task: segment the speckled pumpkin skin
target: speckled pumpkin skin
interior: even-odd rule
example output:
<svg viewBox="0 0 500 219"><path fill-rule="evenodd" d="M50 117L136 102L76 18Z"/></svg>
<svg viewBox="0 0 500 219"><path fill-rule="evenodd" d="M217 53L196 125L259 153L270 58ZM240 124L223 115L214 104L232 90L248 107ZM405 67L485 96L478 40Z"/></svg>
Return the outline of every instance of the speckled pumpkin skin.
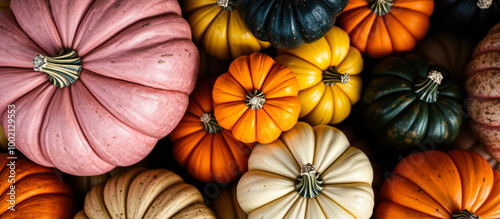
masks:
<svg viewBox="0 0 500 219"><path fill-rule="evenodd" d="M472 120L471 125L471 129L480 142L485 145L486 151L497 160L500 160L500 23L492 28L488 33L478 44L473 52L472 59L468 66L467 70L468 78L466 82L466 91L468 96L466 102L466 107Z"/></svg>
<svg viewBox="0 0 500 219"><path fill-rule="evenodd" d="M423 55L409 54L403 57L394 56L383 60L374 67L371 80L365 89L362 100L365 107L363 118L370 131L377 135L380 143L394 152L401 153L406 153L417 147L431 149L444 145L452 141L457 135L462 122L462 96L459 86L449 78L448 70L440 66L429 65L427 60ZM436 70L442 73L443 78L438 88L437 102L429 103L419 99L413 89L416 84L426 79L430 70Z"/></svg>

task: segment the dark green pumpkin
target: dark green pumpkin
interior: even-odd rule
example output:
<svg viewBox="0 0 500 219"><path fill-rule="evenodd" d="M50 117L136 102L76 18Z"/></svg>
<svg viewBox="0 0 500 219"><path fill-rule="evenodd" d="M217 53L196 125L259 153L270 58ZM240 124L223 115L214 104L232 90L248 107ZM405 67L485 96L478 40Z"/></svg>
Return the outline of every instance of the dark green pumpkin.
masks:
<svg viewBox="0 0 500 219"><path fill-rule="evenodd" d="M237 8L241 13L248 28L257 39L270 42L274 46L278 48L296 48L305 43L311 43L319 39L331 29L335 21L335 19L342 11L346 6L349 0L236 0Z"/></svg>
<svg viewBox="0 0 500 219"><path fill-rule="evenodd" d="M394 56L383 60L374 67L371 80L366 86L362 100L365 107L363 114L363 118L368 128L377 136L380 143L395 152L405 153L420 146L421 149L433 149L438 148L452 141L457 135L462 122L463 111L462 106L463 97L457 84L449 78L449 73L445 68L435 65L429 65L427 59L420 55L409 54L403 57ZM439 75L443 76L439 84L436 79ZM434 76L430 78L432 72Z"/></svg>

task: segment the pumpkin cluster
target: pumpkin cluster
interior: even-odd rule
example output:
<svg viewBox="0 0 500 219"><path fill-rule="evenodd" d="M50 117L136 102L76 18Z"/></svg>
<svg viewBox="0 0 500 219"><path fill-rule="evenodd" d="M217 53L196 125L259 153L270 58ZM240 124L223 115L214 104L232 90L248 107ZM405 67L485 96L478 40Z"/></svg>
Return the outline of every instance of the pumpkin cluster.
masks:
<svg viewBox="0 0 500 219"><path fill-rule="evenodd" d="M0 0L0 192L0 218L49 218L53 219L120 218L230 219L283 218L345 218L366 219L403 218L500 219L500 2L496 0L285 0L36 0Z"/></svg>

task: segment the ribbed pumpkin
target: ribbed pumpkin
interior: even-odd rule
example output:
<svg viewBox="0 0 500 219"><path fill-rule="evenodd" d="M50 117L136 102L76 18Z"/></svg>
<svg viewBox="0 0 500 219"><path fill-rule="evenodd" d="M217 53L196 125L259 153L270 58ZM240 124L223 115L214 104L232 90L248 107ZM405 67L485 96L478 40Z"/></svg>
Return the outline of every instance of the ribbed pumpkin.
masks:
<svg viewBox="0 0 500 219"><path fill-rule="evenodd" d="M52 168L43 167L32 162L25 158L22 158L16 155L17 159L9 159L11 155L4 153L0 153L0 219L28 219L32 218L49 219L64 219L71 218L76 211L76 205L73 199L73 194L70 188ZM10 200L15 199L14 207L14 211L8 209L11 205Z"/></svg>
<svg viewBox="0 0 500 219"><path fill-rule="evenodd" d="M17 148L31 160L42 165L56 168L73 175L95 175L107 172L116 166L127 166L139 162L151 151L159 139L164 137L177 125L187 108L188 96L194 87L199 65L199 54L191 38L190 26L181 16L181 8L176 0L82 0L78 1L62 0L13 0L10 9L0 14L0 69L0 116L0 124L6 125L6 110L8 104L16 104L16 126L20 127L16 131Z"/></svg>
<svg viewBox="0 0 500 219"><path fill-rule="evenodd" d="M299 83L299 91L298 98L302 107L299 116L300 119L307 122L312 125L327 124L337 124L344 120L350 113L352 105L358 102L361 96L362 80L360 74L363 68L363 60L358 50L350 45L349 37L346 32L339 28L334 26L322 39L310 44L305 44L298 48L294 49L278 49L277 52L276 62L284 65L290 68L297 78Z"/></svg>
<svg viewBox="0 0 500 219"><path fill-rule="evenodd" d="M131 166L125 167L117 167L106 173L98 175L92 176L82 176L66 175L64 176L68 183L71 188L74 192L76 199L83 201L86 195L91 189L93 187L97 185L106 181L113 176L121 172L125 171L134 167L148 167L148 160L147 158Z"/></svg>
<svg viewBox="0 0 500 219"><path fill-rule="evenodd" d="M499 161L500 159L500 104L498 104L500 100L500 22L490 30L483 40L480 41L473 52L472 59L467 69L468 77L466 84L466 91L468 96L466 104L467 109L472 119L471 127L473 131L478 138L485 146L488 153Z"/></svg>
<svg viewBox="0 0 500 219"><path fill-rule="evenodd" d="M200 79L190 97L190 102L186 113L179 124L169 136L174 145L173 152L176 159L179 164L186 166L191 176L200 181L207 182L215 181L225 183L233 181L243 173L247 171L247 161L254 144L246 144L239 141L234 138L229 130L225 130L218 125L217 120L214 116L214 109L212 96L212 92L214 80L206 79Z"/></svg>
<svg viewBox="0 0 500 219"><path fill-rule="evenodd" d="M111 218L142 218L146 219L159 218L192 219L190 218L203 219L216 219L212 211L203 204L203 198L200 192L193 186L185 183L180 176L168 170L162 169L158 169L148 170L143 168L137 167L113 176L106 183L102 183L92 188L85 198L84 210L80 211L74 218L77 219L88 218L92 219Z"/></svg>
<svg viewBox="0 0 500 219"><path fill-rule="evenodd" d="M461 88L465 86L467 64L470 60L470 59L474 46L471 40L467 38L450 32L439 31L428 34L422 41L417 44L416 51L423 53L428 60L429 64L442 66L449 70L451 78L455 79L459 84Z"/></svg>
<svg viewBox="0 0 500 219"><path fill-rule="evenodd" d="M415 219L443 218L452 219L493 219L500 218L500 171L492 169L486 160L478 154L471 151L461 150L453 150L446 153L435 150L408 155L400 161L395 168L392 176L385 181L380 191L381 202L376 206L375 219L392 219L396 218Z"/></svg>
<svg viewBox="0 0 500 219"><path fill-rule="evenodd" d="M234 59L242 55L248 55L269 47L269 43L258 40L252 35L246 26L240 14L236 9L236 1L230 0L183 0L183 10L187 17L193 32L193 40L197 43L203 46L206 51L211 55L219 59Z"/></svg>
<svg viewBox="0 0 500 219"><path fill-rule="evenodd" d="M247 218L303 218L310 219L333 218L349 218L368 219L372 214L374 203L374 195L371 185L373 178L373 170L369 160L365 154L355 147L351 147L345 135L337 129L326 125L320 125L313 127L303 122L298 122L294 128L282 134L279 139L270 144L260 144L255 147L249 159L249 171L244 174L237 185L237 199L242 209L249 214Z"/></svg>
<svg viewBox="0 0 500 219"><path fill-rule="evenodd" d="M297 122L301 106L297 97L298 91L298 81L290 69L283 65L275 63L273 59L267 55L262 53L255 53L248 56L242 56L234 60L230 66L228 72L218 77L213 88L213 98L215 105L214 114L219 125L223 128L230 130L235 138L240 141L247 143L252 143L256 141L260 143L269 143L277 139L282 131L286 131L292 128Z"/></svg>
<svg viewBox="0 0 500 219"><path fill-rule="evenodd" d="M215 199L211 203L210 207L214 212L218 219L247 219L248 215L241 208L237 200L237 188L236 184L234 184L221 190Z"/></svg>
<svg viewBox="0 0 500 219"><path fill-rule="evenodd" d="M473 134L471 130L468 121L462 125L462 126L458 135L456 139L447 146L446 149L459 149L470 150L475 152L479 154L485 158L492 167L494 169L500 170L500 162L487 153L485 149L485 146L478 141Z"/></svg>
<svg viewBox="0 0 500 219"><path fill-rule="evenodd" d="M338 24L349 34L352 44L363 53L373 58L381 58L396 53L408 52L414 49L417 41L423 39L429 29L430 23L429 18L433 12L434 4L434 0L349 0L348 4L338 19Z"/></svg>
<svg viewBox="0 0 500 219"><path fill-rule="evenodd" d="M311 43L319 39L331 29L335 22L336 17L343 11L347 4L348 0L327 0L305 1L296 1L253 0L236 0L238 10L240 10L246 25L256 38L263 41L268 41L274 46L278 48L296 48L305 43Z"/></svg>
<svg viewBox="0 0 500 219"><path fill-rule="evenodd" d="M462 95L459 87L454 81L450 79L448 71L442 67L429 65L425 57L413 54L408 54L403 57L392 56L381 61L373 68L372 77L365 89L362 100L365 107L363 114L363 118L367 126L372 133L376 134L380 143L387 148L399 153L406 153L420 144L424 147L433 147L442 146L452 141L457 135L462 122L463 111L461 105L462 101Z"/></svg>

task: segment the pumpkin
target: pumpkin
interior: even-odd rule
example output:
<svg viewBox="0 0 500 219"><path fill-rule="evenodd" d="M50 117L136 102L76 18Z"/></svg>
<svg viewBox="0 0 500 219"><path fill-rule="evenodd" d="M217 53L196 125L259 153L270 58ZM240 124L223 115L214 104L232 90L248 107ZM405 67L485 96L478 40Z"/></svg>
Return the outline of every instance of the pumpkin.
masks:
<svg viewBox="0 0 500 219"><path fill-rule="evenodd" d="M148 159L146 158L141 161L131 166L127 167L117 167L106 173L98 175L92 176L83 176L65 175L65 178L72 190L75 194L76 199L83 201L86 195L91 189L93 187L101 183L106 181L113 176L121 172L125 171L134 167L148 167Z"/></svg>
<svg viewBox="0 0 500 219"><path fill-rule="evenodd" d="M435 2L435 10L432 19L432 24L441 29L448 29L458 33L476 38L482 38L487 31L497 23L500 22L500 1L496 0L440 0Z"/></svg>
<svg viewBox="0 0 500 219"><path fill-rule="evenodd" d="M9 8L9 6L10 0L0 0L0 12L4 10L10 9Z"/></svg>
<svg viewBox="0 0 500 219"><path fill-rule="evenodd" d="M188 172L196 179L203 182L208 182L215 181L225 183L230 182L234 180L247 170L247 161L254 144L247 144L240 142L233 137L230 131L222 128L218 124L213 112L214 111L212 93L214 80L206 79L200 79L191 95L189 105L186 113L178 125L169 136L174 145L173 152L178 163L188 168Z"/></svg>
<svg viewBox="0 0 500 219"><path fill-rule="evenodd" d="M434 5L434 0L349 0L348 4L338 19L339 26L341 27L349 34L352 44L361 51L361 53L366 54L372 58L381 58L396 53L402 53L411 51L416 47L416 42L423 39L429 29L430 23L429 19L433 11Z"/></svg>
<svg viewBox="0 0 500 219"><path fill-rule="evenodd" d="M481 143L485 145L487 152L496 159L500 161L500 113L500 105L498 104L500 100L500 48L500 23L492 28L484 38L476 46L473 53L471 62L469 64L467 70L468 78L466 82L466 91L468 96L466 100L466 104L467 110L472 120L471 124L471 128Z"/></svg>
<svg viewBox="0 0 500 219"><path fill-rule="evenodd" d="M25 158L15 155L10 155L6 153L0 153L0 195L0 218L4 219L25 218L39 218L62 219L71 218L74 214L76 209L76 205L73 199L73 194L69 186L63 181L54 169L41 166L36 164Z"/></svg>
<svg viewBox="0 0 500 219"><path fill-rule="evenodd" d="M359 101L361 95L362 81L360 74L363 68L363 60L358 50L349 44L349 37L346 32L339 28L334 26L322 39L310 44L305 44L298 48L294 49L278 49L277 52L276 62L284 65L290 68L297 78L299 83L299 89L298 98L302 107L299 116L301 120L306 122L313 126L321 124L336 124L341 122L350 114L351 106Z"/></svg>
<svg viewBox="0 0 500 219"><path fill-rule="evenodd" d="M458 85L449 78L449 73L445 68L435 65L430 65L424 56L416 54L408 54L403 57L394 56L384 59L373 68L372 77L365 89L362 100L364 106L363 119L371 132L376 134L379 142L393 152L406 153L417 147L441 147L451 142L457 135L462 123L462 94Z"/></svg>
<svg viewBox="0 0 500 219"><path fill-rule="evenodd" d="M251 32L257 39L270 42L274 46L278 48L296 48L305 43L311 43L318 40L330 30L334 24L337 16L343 11L347 4L348 0L332 0L310 1L280 1L258 0L236 0L237 8L242 14L245 24Z"/></svg>
<svg viewBox="0 0 500 219"><path fill-rule="evenodd" d="M484 146L475 138L469 126L468 123L462 126L458 135L456 139L445 148L449 150L454 149L459 149L470 150L475 152L479 154L486 159L492 168L500 171L500 162L487 153Z"/></svg>
<svg viewBox="0 0 500 219"><path fill-rule="evenodd" d="M282 134L279 139L270 144L260 144L255 147L249 158L249 171L242 176L237 185L237 199L242 209L248 214L248 218L308 218L370 218L374 205L374 195L371 185L373 178L373 171L369 160L365 154L355 147L351 147L345 135L337 129L327 125L320 125L313 127L303 122L298 122L294 128Z"/></svg>
<svg viewBox="0 0 500 219"><path fill-rule="evenodd" d="M55 167L66 173L74 175L98 175L109 171L116 166L129 166L143 159L153 148L157 141L165 136L177 125L187 108L188 96L194 87L199 63L199 54L193 42L189 25L181 16L180 6L176 0L155 0L138 2L134 0L87 0L79 1L57 0L13 0L10 9L0 14L0 37L3 41L0 45L0 116L0 124L7 125L7 105L14 104L16 109L16 125L20 127L16 131L17 148L31 160L44 166Z"/></svg>
<svg viewBox="0 0 500 219"><path fill-rule="evenodd" d="M232 185L222 189L212 202L210 206L213 211L218 219L247 219L248 215L241 209L237 200L237 188L236 183Z"/></svg>
<svg viewBox="0 0 500 219"><path fill-rule="evenodd" d="M1 125L0 126L0 149L4 152L8 151L8 142L9 144L8 137L7 139L6 133Z"/></svg>
<svg viewBox="0 0 500 219"><path fill-rule="evenodd" d="M255 53L248 56L242 56L234 60L231 64L227 72L218 77L214 85L212 94L215 105L214 112L215 117L219 125L225 129L231 130L232 134L237 140L247 143L251 143L256 141L260 143L269 143L277 139L282 131L286 131L292 128L297 122L301 106L297 97L298 91L298 81L290 69L283 65L275 63L273 59L267 55L262 53Z"/></svg>
<svg viewBox="0 0 500 219"><path fill-rule="evenodd" d="M443 146L453 140L457 135L462 122L462 96L459 86L449 78L449 73L445 68L435 65L429 65L427 59L420 55L408 54L403 57L392 56L381 61L373 68L372 78L368 83L363 94L362 101L364 105L363 118L369 130L376 134L380 143L393 152L406 153L418 146L435 148Z"/></svg>
<svg viewBox="0 0 500 219"><path fill-rule="evenodd" d="M427 218L446 218L457 219L461 218L476 219L487 219L500 218L500 186L500 172L492 169L486 160L478 154L471 151L461 150L454 150L446 152L433 150L414 154L407 156L399 162L393 171L393 175L384 182L380 191L381 202L377 206L375 212L375 218L379 219L390 218L420 219Z"/></svg>
<svg viewBox="0 0 500 219"><path fill-rule="evenodd" d="M201 194L194 186L185 183L181 177L171 171L163 169L155 169L149 170L139 167L137 167L118 174L111 177L106 183L102 183L92 188L85 198L84 209L75 215L74 219L87 218L123 218L174 218L178 219L182 218L215 219L212 211L203 204L203 198Z"/></svg>
<svg viewBox="0 0 500 219"><path fill-rule="evenodd" d="M460 83L461 88L465 86L467 64L470 60L473 48L472 42L467 38L450 32L438 31L439 32L434 32L426 36L422 41L417 44L416 51L423 53L428 60L429 64L442 66L449 70L451 78Z"/></svg>
<svg viewBox="0 0 500 219"><path fill-rule="evenodd" d="M252 35L246 26L241 16L237 10L235 1L231 0L184 0L183 5L183 10L187 17L192 29L193 35L193 40L204 47L208 54L219 59L234 59L243 55L248 55L252 53L257 52L270 46L269 42L264 42L257 39Z"/></svg>

